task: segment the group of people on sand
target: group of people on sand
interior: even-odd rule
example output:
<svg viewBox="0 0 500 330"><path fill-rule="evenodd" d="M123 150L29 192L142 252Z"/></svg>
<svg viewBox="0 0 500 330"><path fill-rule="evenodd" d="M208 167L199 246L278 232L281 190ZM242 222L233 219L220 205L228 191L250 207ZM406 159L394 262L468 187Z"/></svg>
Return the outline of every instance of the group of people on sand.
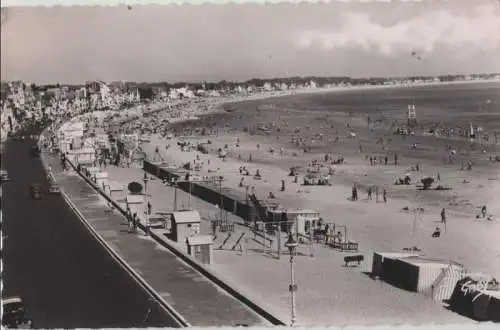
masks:
<svg viewBox="0 0 500 330"><path fill-rule="evenodd" d="M375 190L376 197L377 203L378 201L379 192L379 188L377 185L375 188L372 186L368 186L367 191L367 200L373 200L373 190ZM356 184L354 184L352 188L351 199L353 201L358 201L359 199L358 192L358 188ZM382 194L382 199L384 203L387 203L387 190L383 187Z"/></svg>

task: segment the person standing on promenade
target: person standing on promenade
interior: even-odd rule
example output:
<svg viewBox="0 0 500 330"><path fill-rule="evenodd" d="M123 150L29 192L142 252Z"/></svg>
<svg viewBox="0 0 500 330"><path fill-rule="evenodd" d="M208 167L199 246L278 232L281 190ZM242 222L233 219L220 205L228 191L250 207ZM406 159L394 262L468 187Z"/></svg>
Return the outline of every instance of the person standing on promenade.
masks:
<svg viewBox="0 0 500 330"><path fill-rule="evenodd" d="M129 205L126 206L126 212L125 210L127 221L129 222L131 221L132 215Z"/></svg>
<svg viewBox="0 0 500 330"><path fill-rule="evenodd" d="M398 157L397 153L395 153L394 158L394 164L395 166L398 165Z"/></svg>
<svg viewBox="0 0 500 330"><path fill-rule="evenodd" d="M137 233L137 227L138 223L137 225L138 220L137 213L134 213L132 219L133 233Z"/></svg>

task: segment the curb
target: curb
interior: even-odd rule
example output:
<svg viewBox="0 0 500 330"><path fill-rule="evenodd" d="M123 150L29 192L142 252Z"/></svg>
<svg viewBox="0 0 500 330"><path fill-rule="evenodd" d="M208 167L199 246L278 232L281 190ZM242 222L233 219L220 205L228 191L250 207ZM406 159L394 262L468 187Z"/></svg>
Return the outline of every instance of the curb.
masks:
<svg viewBox="0 0 500 330"><path fill-rule="evenodd" d="M128 265L126 261L114 251L112 247L100 236L90 223L86 220L84 216L78 209L65 192L61 188L61 194L68 205L97 240L119 264L127 271L146 292L155 298L155 299L166 312L182 327L192 327L189 323L172 307L141 277L132 267ZM40 158L43 167L46 171L47 167L43 154ZM73 164L68 161L73 168ZM81 173L76 172L81 176ZM55 180L54 176L51 177Z"/></svg>

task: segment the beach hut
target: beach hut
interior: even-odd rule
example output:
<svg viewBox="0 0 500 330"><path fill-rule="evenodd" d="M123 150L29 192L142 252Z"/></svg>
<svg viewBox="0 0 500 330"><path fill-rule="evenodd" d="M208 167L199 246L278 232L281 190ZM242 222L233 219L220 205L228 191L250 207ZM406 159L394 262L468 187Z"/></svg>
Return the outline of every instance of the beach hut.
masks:
<svg viewBox="0 0 500 330"><path fill-rule="evenodd" d="M141 206L145 206L144 205L145 200L143 195L131 194L130 194L125 197L125 202L127 206L130 210L132 214L137 213L139 216L140 212Z"/></svg>
<svg viewBox="0 0 500 330"><path fill-rule="evenodd" d="M301 209L294 209L277 208L273 209L268 209L268 213L267 222L283 222L283 225L281 225L281 230L285 232L291 231L299 235L307 235L308 229L314 226L320 218L320 212L311 210Z"/></svg>
<svg viewBox="0 0 500 330"><path fill-rule="evenodd" d="M196 236L200 234L200 229L201 217L198 211L180 211L172 213L172 230L171 237L173 241L180 242L185 242L188 237Z"/></svg>
<svg viewBox="0 0 500 330"><path fill-rule="evenodd" d="M208 265L213 263L213 238L209 235L204 235L202 236L191 236L187 238L187 244L188 254L198 261L204 264Z"/></svg>
<svg viewBox="0 0 500 330"><path fill-rule="evenodd" d="M497 280L485 281L472 276L470 277L466 277L457 282L452 295L448 302L451 310L479 321L487 321L500 322L500 292Z"/></svg>
<svg viewBox="0 0 500 330"><path fill-rule="evenodd" d="M451 269L459 271L463 269L463 266L452 261L440 259L435 259L421 256L416 252L394 253L381 253L375 252L373 258L372 275L378 276L385 281L395 286L409 291L430 294L439 286L443 286L443 284L449 269ZM444 288L439 289L444 291Z"/></svg>
<svg viewBox="0 0 500 330"><path fill-rule="evenodd" d="M108 177L108 173L106 172L95 172L94 175L94 181L98 187L104 187L107 185Z"/></svg>
<svg viewBox="0 0 500 330"><path fill-rule="evenodd" d="M95 150L92 148L84 148L77 150L73 150L71 153L73 156L76 163L83 166L92 166L94 162L95 158Z"/></svg>

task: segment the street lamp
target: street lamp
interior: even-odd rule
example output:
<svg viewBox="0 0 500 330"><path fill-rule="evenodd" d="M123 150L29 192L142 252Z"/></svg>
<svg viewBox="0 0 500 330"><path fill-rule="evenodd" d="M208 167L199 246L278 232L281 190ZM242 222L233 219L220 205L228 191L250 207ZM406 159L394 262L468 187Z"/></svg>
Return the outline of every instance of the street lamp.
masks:
<svg viewBox="0 0 500 330"><path fill-rule="evenodd" d="M292 232L290 232L287 242L285 243L285 247L287 247L290 253L290 280L289 291L291 294L291 327L295 326L296 318L295 295L295 293L297 290L297 285L295 284L294 267L294 262L296 250L298 243L294 240Z"/></svg>
<svg viewBox="0 0 500 330"><path fill-rule="evenodd" d="M143 179L145 190L145 194L147 197L147 184L149 180L148 175L147 177L147 173L144 173Z"/></svg>

